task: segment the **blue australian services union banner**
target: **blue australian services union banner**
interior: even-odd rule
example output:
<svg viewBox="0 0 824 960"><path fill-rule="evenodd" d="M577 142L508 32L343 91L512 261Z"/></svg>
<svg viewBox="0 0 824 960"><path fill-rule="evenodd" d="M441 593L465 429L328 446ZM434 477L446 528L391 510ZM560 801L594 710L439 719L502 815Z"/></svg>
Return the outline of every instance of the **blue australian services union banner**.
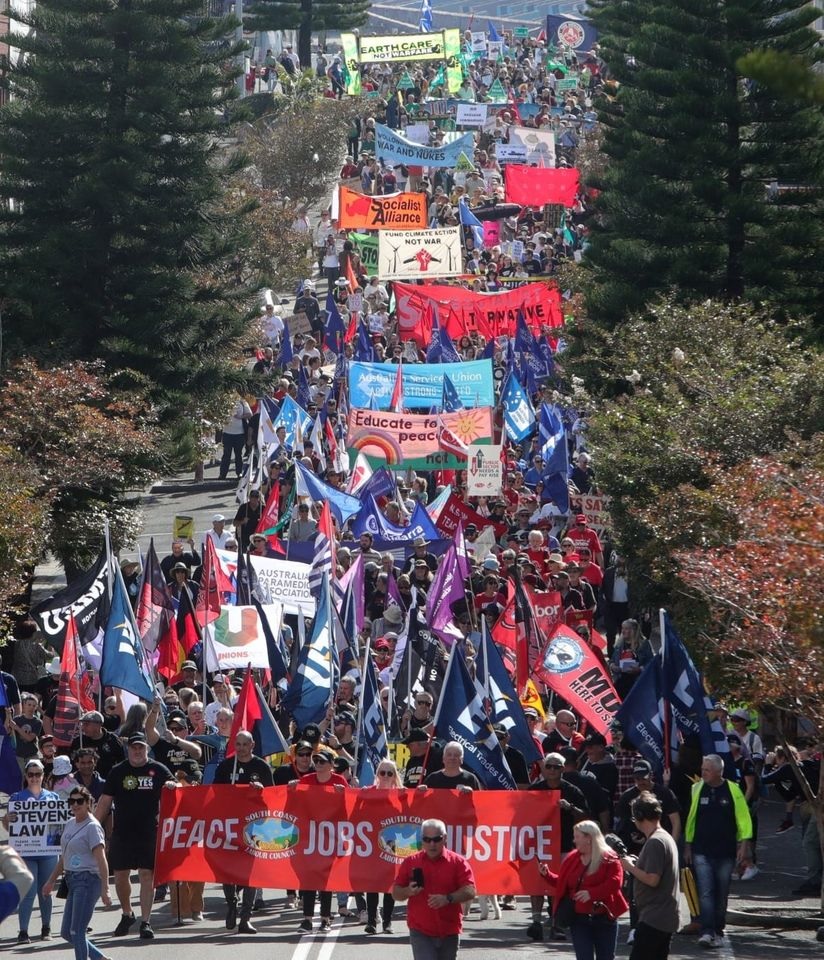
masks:
<svg viewBox="0 0 824 960"><path fill-rule="evenodd" d="M474 152L474 135L470 133L440 146L424 146L406 139L382 124L376 124L376 134L375 155L379 160L397 163L448 168L455 167L462 151L471 156Z"/></svg>
<svg viewBox="0 0 824 960"><path fill-rule="evenodd" d="M458 363L402 365L403 405L406 409L429 409L434 406L441 406L444 374L448 375L463 405L469 408L495 405L493 368L491 360L478 360ZM353 362L349 363L349 381L350 403L353 407L368 408L373 405L383 410L389 407L396 379L397 365L389 363Z"/></svg>

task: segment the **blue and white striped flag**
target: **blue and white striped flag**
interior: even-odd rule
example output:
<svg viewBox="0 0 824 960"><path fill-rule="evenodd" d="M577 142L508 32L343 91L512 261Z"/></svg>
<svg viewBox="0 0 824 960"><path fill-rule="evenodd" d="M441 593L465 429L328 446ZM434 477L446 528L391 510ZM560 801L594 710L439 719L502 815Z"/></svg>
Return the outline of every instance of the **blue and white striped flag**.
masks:
<svg viewBox="0 0 824 960"><path fill-rule="evenodd" d="M367 658L363 679L361 702L361 723L359 733L359 750L357 776L361 786L368 786L374 783L378 764L388 756L386 729L386 720L378 693L378 683L376 671L371 659Z"/></svg>
<svg viewBox="0 0 824 960"><path fill-rule="evenodd" d="M433 28L431 0L422 0L419 25L420 32L431 32Z"/></svg>

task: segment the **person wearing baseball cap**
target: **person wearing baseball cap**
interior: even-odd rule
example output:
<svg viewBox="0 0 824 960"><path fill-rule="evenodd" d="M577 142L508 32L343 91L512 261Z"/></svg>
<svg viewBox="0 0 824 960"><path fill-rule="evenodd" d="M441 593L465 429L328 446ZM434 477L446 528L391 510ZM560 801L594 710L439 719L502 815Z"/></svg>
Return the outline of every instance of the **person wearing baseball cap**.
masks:
<svg viewBox="0 0 824 960"><path fill-rule="evenodd" d="M218 513L211 518L211 529L206 531L202 539L204 543L207 539L212 541L215 549L226 549L228 540L232 537L232 531L225 528L225 515Z"/></svg>
<svg viewBox="0 0 824 960"><path fill-rule="evenodd" d="M404 786L411 788L419 786L428 775L442 768L442 755L440 745L434 740L430 740L429 734L422 728L412 728L402 742L407 746L410 755L404 773ZM427 763L424 769L424 759Z"/></svg>
<svg viewBox="0 0 824 960"><path fill-rule="evenodd" d="M571 539L576 553L578 548L582 546L589 547L593 560L602 570L604 565L603 550L600 540L596 531L589 527L586 515L581 513L575 516L573 524L566 533L564 539Z"/></svg>
<svg viewBox="0 0 824 960"><path fill-rule="evenodd" d="M653 794L660 804L662 809L661 824L672 836L677 844L682 832L682 813L680 804L672 790L660 783L654 781L652 765L646 760L637 758L632 768L634 784L620 795L615 807L616 832L624 842L630 854L639 854L645 840L632 821L632 802L643 793ZM634 908L629 919L633 928L635 915Z"/></svg>
<svg viewBox="0 0 824 960"><path fill-rule="evenodd" d="M104 729L104 716L95 709L82 714L80 722L80 735L73 740L68 751L70 756L74 756L75 752L82 747L94 749L97 757L97 771L105 781L116 764L122 763L126 757L126 752L120 739L112 732Z"/></svg>

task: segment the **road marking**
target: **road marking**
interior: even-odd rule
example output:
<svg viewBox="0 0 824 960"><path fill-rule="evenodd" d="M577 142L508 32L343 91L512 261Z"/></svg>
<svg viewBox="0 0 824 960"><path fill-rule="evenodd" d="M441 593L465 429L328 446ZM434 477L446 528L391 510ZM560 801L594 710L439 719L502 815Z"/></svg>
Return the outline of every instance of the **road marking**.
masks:
<svg viewBox="0 0 824 960"><path fill-rule="evenodd" d="M338 937L345 918L338 917L333 920L332 928L328 933L323 935L322 941L318 939L320 932L319 928L314 928L312 932L301 933L301 939L293 952L291 960L307 960L316 942L323 943L318 954L317 960L330 960Z"/></svg>
<svg viewBox="0 0 824 960"><path fill-rule="evenodd" d="M338 917L333 920L331 931L326 935L322 946L319 952L317 960L331 960L337 939L344 923L344 917Z"/></svg>

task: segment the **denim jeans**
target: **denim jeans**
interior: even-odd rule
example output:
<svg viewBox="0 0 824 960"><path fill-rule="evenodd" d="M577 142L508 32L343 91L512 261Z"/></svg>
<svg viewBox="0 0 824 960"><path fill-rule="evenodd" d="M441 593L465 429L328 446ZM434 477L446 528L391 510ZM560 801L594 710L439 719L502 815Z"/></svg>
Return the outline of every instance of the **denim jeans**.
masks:
<svg viewBox="0 0 824 960"><path fill-rule="evenodd" d="M101 883L99 875L89 871L67 871L66 875L69 891L65 906L61 928L61 937L73 946L75 951L75 960L100 960L104 955L86 936L96 903L100 895Z"/></svg>
<svg viewBox="0 0 824 960"><path fill-rule="evenodd" d="M35 896L37 896L41 917L41 927L50 927L52 911L52 897L43 897L42 888L48 879L57 863L57 856L47 856L45 857L23 857L24 862L34 877L34 881L25 896L21 899L18 910L19 930L23 932L28 932L29 923L31 918Z"/></svg>
<svg viewBox="0 0 824 960"><path fill-rule="evenodd" d="M701 934L722 935L724 931L728 898L732 873L736 862L735 857L716 858L700 854L693 854L693 866L699 898L699 919Z"/></svg>
<svg viewBox="0 0 824 960"><path fill-rule="evenodd" d="M439 938L429 936L419 931L413 929L409 931L413 960L456 960L459 948L459 935L455 934Z"/></svg>
<svg viewBox="0 0 824 960"><path fill-rule="evenodd" d="M614 960L617 942L618 928L618 922L602 915L576 915L570 924L569 931L577 960Z"/></svg>

